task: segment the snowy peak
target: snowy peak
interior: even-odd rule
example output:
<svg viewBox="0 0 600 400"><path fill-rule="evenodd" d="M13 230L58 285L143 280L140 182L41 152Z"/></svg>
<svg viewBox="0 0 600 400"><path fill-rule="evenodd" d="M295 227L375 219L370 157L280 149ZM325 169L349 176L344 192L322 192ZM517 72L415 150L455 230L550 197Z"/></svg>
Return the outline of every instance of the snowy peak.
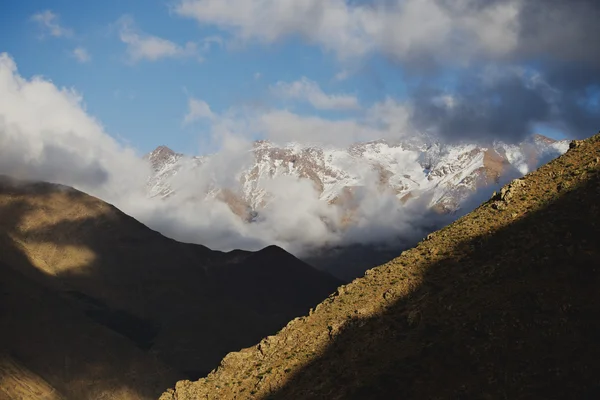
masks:
<svg viewBox="0 0 600 400"><path fill-rule="evenodd" d="M148 189L148 193L150 197L169 197L173 192L170 181L177 173L180 168L180 162L184 157L184 155L175 152L164 145L158 147L153 151L147 154L144 159L148 160L154 173L148 177L147 185Z"/></svg>
<svg viewBox="0 0 600 400"><path fill-rule="evenodd" d="M166 146L161 145L151 152L144 157L145 159L149 160L154 170L157 171L165 166L173 163L183 156L183 155L175 152Z"/></svg>
<svg viewBox="0 0 600 400"><path fill-rule="evenodd" d="M323 147L296 143L280 146L264 140L254 142L250 152L249 162L232 174L235 185L224 186L216 179L206 187L206 196L222 201L237 215L248 221L278 197L276 186L282 179L310 183L318 199L327 205L342 208L342 214L346 214L369 197L384 195L396 197L400 206L414 199L427 198L431 208L443 213L456 211L468 197L480 188L526 173L566 151L568 147L568 141L556 141L541 135L534 135L518 145L510 145L498 142L485 146L474 144L449 145L424 139L393 143L383 140L352 144L347 148ZM148 178L149 196L168 197L176 194L173 189L173 178L186 166L185 170L202 168L204 159L210 167L211 156L193 158L176 153L162 145L148 155L155 174ZM196 176L208 177L219 175L209 169L198 172Z"/></svg>

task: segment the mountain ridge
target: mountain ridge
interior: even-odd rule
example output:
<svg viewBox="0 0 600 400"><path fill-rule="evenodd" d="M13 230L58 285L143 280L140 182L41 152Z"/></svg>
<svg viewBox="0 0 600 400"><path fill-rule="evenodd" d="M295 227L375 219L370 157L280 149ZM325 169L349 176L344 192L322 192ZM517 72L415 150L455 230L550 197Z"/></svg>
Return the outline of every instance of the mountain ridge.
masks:
<svg viewBox="0 0 600 400"><path fill-rule="evenodd" d="M330 204L341 204L353 188L367 184L372 171L379 181L380 190L392 190L400 200L415 199L423 190L436 192L430 206L445 212L456 210L466 195L478 187L497 182L511 167L526 172L536 167L540 158L554 157L567 150L568 141L557 141L541 135L533 135L518 145L511 145L498 142L487 145L468 144L448 145L422 138L414 143L410 141L394 143L382 140L354 144L346 148L321 147L295 143L279 146L265 140L255 141L251 151L255 163L243 167L237 174L238 187L212 187L209 191L229 205L233 212L243 219L249 219L249 213L257 212L268 203L268 191L263 188L265 180L287 175L311 181L322 200ZM168 197L176 194L169 181L182 169L199 167L212 156L190 157L173 151L162 145L145 156L151 163L155 172L148 180L148 196ZM415 161L404 165L399 163L403 158Z"/></svg>
<svg viewBox="0 0 600 400"><path fill-rule="evenodd" d="M292 143L280 145L264 140L260 140L234 154L224 153L236 161L224 160L220 154L191 157L168 150L161 146L147 156L156 171L147 179L148 196L168 207L176 205L192 213L197 206L199 214L204 207L218 207L223 218L236 228L225 228L243 237L223 244L201 230L213 246L226 250L237 241L251 248L257 243L276 243L311 265L347 282L360 275L367 269L392 259L397 253L414 245L419 238L467 212L498 187L566 151L568 141L558 141L539 135L533 135L515 146L499 142L444 144L426 136L407 138L395 141L379 140L357 143L342 148L315 144ZM296 228L293 223L310 223L313 229L304 231ZM176 229L164 230L176 238L185 238ZM288 209L294 209L293 218L288 218ZM158 223L157 229L166 229Z"/></svg>
<svg viewBox="0 0 600 400"><path fill-rule="evenodd" d="M0 329L0 351L5 348L11 351L11 359L25 360L23 366L39 373L40 379L51 383L66 398L79 399L103 394L125 399L148 399L160 394L159 387L182 377L202 376L215 366L227 352L244 347L281 327L290 319L305 312L333 291L341 282L329 275L314 269L283 250L272 246L256 252L238 250L227 253L213 250L201 245L180 243L153 230L109 204L72 188L48 183L19 181L8 177L0 177L0 272L10 284L0 291L4 303L12 306L0 309L0 323L13 329ZM125 377L130 368L137 368L136 383L120 395L118 385L95 389L102 382L95 382L89 368L80 367L81 376L76 383L72 374L60 375L64 368L59 349L73 357L72 364L79 365L87 359L98 361L92 367L100 371L110 366L108 360L115 364L114 373L100 374L106 380L127 384ZM47 323L52 315L61 316L61 325L48 330L48 336L30 327ZM144 380L151 368L168 371L151 383ZM27 346L27 338L47 347ZM47 342L58 339L62 345L54 347ZM36 299L48 297L46 304L39 304ZM97 350L100 343L106 344L104 353ZM68 340L80 342L68 348ZM30 347L38 352L32 355Z"/></svg>

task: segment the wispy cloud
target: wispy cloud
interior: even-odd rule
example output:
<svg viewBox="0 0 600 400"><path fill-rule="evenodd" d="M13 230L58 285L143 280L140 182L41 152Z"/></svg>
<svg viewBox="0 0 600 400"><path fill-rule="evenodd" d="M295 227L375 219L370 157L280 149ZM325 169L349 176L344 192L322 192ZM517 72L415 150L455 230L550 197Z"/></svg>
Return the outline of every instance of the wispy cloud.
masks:
<svg viewBox="0 0 600 400"><path fill-rule="evenodd" d="M81 46L77 46L72 52L71 55L80 63L87 63L91 61L91 56L87 50L87 49Z"/></svg>
<svg viewBox="0 0 600 400"><path fill-rule="evenodd" d="M58 15L49 10L45 10L37 13L30 18L37 23L41 27L45 33L55 37L72 37L74 33L72 29L61 26Z"/></svg>
<svg viewBox="0 0 600 400"><path fill-rule="evenodd" d="M136 97L136 96L135 92L126 90L117 89L113 91L113 97L117 100L126 100L133 101Z"/></svg>
<svg viewBox="0 0 600 400"><path fill-rule="evenodd" d="M128 16L124 16L118 20L119 32L119 36L122 42L127 45L127 54L130 62L134 63L142 60L155 61L165 58L176 58L197 57L199 61L202 61L197 44L190 41L182 45L176 43L169 40L141 32L136 26L134 19Z"/></svg>
<svg viewBox="0 0 600 400"><path fill-rule="evenodd" d="M334 80L337 81L343 81L349 78L351 74L351 73L349 70L345 69L339 72L334 76Z"/></svg>
<svg viewBox="0 0 600 400"><path fill-rule="evenodd" d="M279 82L271 88L274 94L282 98L305 101L317 109L326 110L342 110L357 109L361 107L356 96L345 94L325 94L319 85L315 82L304 77L301 79L291 83Z"/></svg>
<svg viewBox="0 0 600 400"><path fill-rule="evenodd" d="M205 101L190 97L188 101L188 112L185 116L183 121L184 125L190 124L198 120L205 119L212 120L215 116L210 107Z"/></svg>

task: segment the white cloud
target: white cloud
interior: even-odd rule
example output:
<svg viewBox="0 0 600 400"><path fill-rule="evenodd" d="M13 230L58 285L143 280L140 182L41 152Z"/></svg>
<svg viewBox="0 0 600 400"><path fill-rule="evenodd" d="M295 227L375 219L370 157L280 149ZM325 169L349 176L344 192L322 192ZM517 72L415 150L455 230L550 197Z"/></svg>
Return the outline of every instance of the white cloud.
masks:
<svg viewBox="0 0 600 400"><path fill-rule="evenodd" d="M266 137L275 142L282 144L294 141L305 143L321 143L338 145L342 146L350 144L365 138L371 138L376 137L380 133L352 119L335 121L313 116L303 116L284 110L275 110L263 114L259 117L258 124L258 129L264 133Z"/></svg>
<svg viewBox="0 0 600 400"><path fill-rule="evenodd" d="M82 108L82 98L72 89L58 88L49 82L37 77L27 80L19 76L14 61L5 53L0 55L0 170L4 173L20 178L38 179L67 184L106 198L110 198L129 187L134 188L142 186L134 179L143 179L148 170L143 164L138 162L135 153L130 149L124 148L104 132L102 126ZM124 174L127 169L130 173Z"/></svg>
<svg viewBox="0 0 600 400"><path fill-rule="evenodd" d="M188 101L188 110L183 120L184 125L200 120L209 121L213 142L219 142L224 137L243 137L247 139L261 137L282 145L291 142L341 146L347 146L356 142L383 139L394 140L416 134L410 123L412 105L408 102L398 102L390 98L374 104L366 110L355 110L354 115L341 119L331 119L310 115L301 115L285 109L256 109L245 107L234 107L222 113L215 113L205 101L191 97Z"/></svg>
<svg viewBox="0 0 600 400"><path fill-rule="evenodd" d="M78 62L82 63L86 63L91 61L91 56L87 50L83 47L79 46L72 51L72 55Z"/></svg>
<svg viewBox="0 0 600 400"><path fill-rule="evenodd" d="M211 120L215 118L215 115L210 108L210 107L205 101L190 97L188 101L188 113L185 115L183 123L185 124L189 124L198 120L205 119Z"/></svg>
<svg viewBox="0 0 600 400"><path fill-rule="evenodd" d="M155 61L164 58L174 58L197 57L199 61L203 61L200 55L197 44L193 42L188 42L184 45L177 44L169 40L141 32L137 29L133 20L131 17L125 16L118 21L119 29L119 36L122 42L127 45L127 54L131 62L137 62L142 60Z"/></svg>
<svg viewBox="0 0 600 400"><path fill-rule="evenodd" d="M339 81L343 81L347 79L351 76L351 72L348 70L345 69L340 71L334 76L334 80Z"/></svg>
<svg viewBox="0 0 600 400"><path fill-rule="evenodd" d="M381 138L399 137L409 135L414 133L411 129L410 124L410 120L413 108L410 102L404 102L400 103L389 97L382 101L374 104L367 112L367 120L370 124L379 128L381 133Z"/></svg>
<svg viewBox="0 0 600 400"><path fill-rule="evenodd" d="M201 44L202 42L202 47L203 51L207 52L215 45L219 46L223 46L224 44L224 39L219 36L210 36L202 39Z"/></svg>
<svg viewBox="0 0 600 400"><path fill-rule="evenodd" d="M356 109L360 108L359 102L356 96L344 94L338 95L329 95L323 92L317 83L304 77L301 80L290 83L282 82L278 82L275 86L271 88L275 94L283 98L306 101L314 107L318 109L327 110L333 110Z"/></svg>
<svg viewBox="0 0 600 400"><path fill-rule="evenodd" d="M478 7L472 6L473 1L441 2L437 0L399 0L372 5L367 5L341 0L308 0L301 2L293 0L179 0L174 9L177 14L194 19L203 24L210 24L233 33L239 40L258 40L269 44L288 36L299 35L322 46L325 50L332 51L342 58L361 56L374 51L380 51L401 59L422 54L436 55L445 60L462 60L482 51L491 56L503 56L515 49L518 30L518 15L524 4L524 0L508 0Z"/></svg>
<svg viewBox="0 0 600 400"><path fill-rule="evenodd" d="M58 15L49 10L45 10L37 13L32 16L31 19L39 24L39 25L44 31L52 36L57 37L69 37L73 36L73 31L60 25Z"/></svg>

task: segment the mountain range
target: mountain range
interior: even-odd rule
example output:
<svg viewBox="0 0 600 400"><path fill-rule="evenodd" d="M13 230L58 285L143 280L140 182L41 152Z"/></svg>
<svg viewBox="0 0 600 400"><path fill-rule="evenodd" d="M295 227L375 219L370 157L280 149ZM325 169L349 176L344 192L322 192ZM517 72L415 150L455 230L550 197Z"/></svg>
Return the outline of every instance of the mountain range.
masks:
<svg viewBox="0 0 600 400"><path fill-rule="evenodd" d="M600 195L600 134L585 141L570 142L568 152L543 167L503 186L477 209L427 237L416 246L347 284L305 263L278 246L269 246L257 251L217 251L201 245L178 242L151 229L106 202L66 186L0 176L0 399L158 399L166 400L250 398L262 399L343 398L449 398L482 396L486 398L595 398L600 391L598 380L600 349L596 344L600 326L594 318L600 304L594 291L600 277L600 222L597 200ZM392 193L402 207L415 199L426 199L431 212L445 215L464 205L462 194L503 182L517 169L520 174L563 151L566 144L537 136L516 147L480 147L440 152L458 159L449 164L434 150L406 150L407 144L367 143L344 150L352 160L347 171L366 171L356 186L321 180L323 171L299 157L295 146L279 147L258 141L250 155L275 169L255 177L258 203L244 202L238 216L251 225L273 198L259 183L282 176L305 177L319 189L317 178L324 184L318 200L351 213L354 200L370 184L366 177L382 176L369 157L386 160L388 149L415 161L431 186L422 181L410 191L392 192L394 179L375 181L377 190ZM147 193L167 202L182 195L172 183L187 168L200 168L208 159L188 157L161 148L147 157L154 167ZM248 182L239 175L227 189L236 197ZM284 175L280 167L289 149L292 158ZM204 196L223 196L226 190L216 186ZM393 168L397 177L402 165L391 162L384 169ZM306 151L306 157L319 159L319 151ZM346 195L330 197L334 187Z"/></svg>
<svg viewBox="0 0 600 400"><path fill-rule="evenodd" d="M254 346L226 355L218 368L199 381L179 381L175 388L164 393L160 400L225 399L380 399L413 398L447 399L466 398L497 399L597 398L600 393L600 347L597 342L600 331L598 286L600 279L600 134L587 140L572 142L567 153L523 178L513 180L473 211L444 228L429 235L414 247L385 264L367 271L363 277L343 286L304 316L293 320L275 335L266 337Z"/></svg>
<svg viewBox="0 0 600 400"><path fill-rule="evenodd" d="M177 153L162 145L145 157L154 171L147 181L147 196L168 202L187 201L198 202L207 198L225 203L234 215L246 224L266 224L270 226L282 224L287 209L297 214L310 214L317 225L313 230L328 230L312 242L279 228L269 238L312 265L347 281L359 276L367 269L389 260L399 252L414 245L420 238L474 207L500 185L521 176L565 152L569 141L557 141L541 135L533 135L517 145L496 142L485 145L476 143L446 144L424 136L409 138L392 143L384 140L355 144L346 148L293 144L279 146L267 141L254 142L252 148L225 165L220 164L219 155L192 157Z"/></svg>
<svg viewBox="0 0 600 400"><path fill-rule="evenodd" d="M502 177L514 174L524 174L566 151L568 147L568 141L557 141L541 135L534 135L515 146L498 142L485 146L476 144L449 145L421 138L392 143L382 140L355 144L347 148L308 146L292 143L285 146L279 146L264 140L254 142L250 162L242 166L231 178L238 184L220 188L217 181L210 187L206 195L221 198L241 218L249 220L270 202L267 182L285 176L310 180L322 201L343 207L347 213L351 212L353 198L359 195L360 189L374 185L382 192L391 191L403 203L415 198L429 196L429 206L444 212L455 211L465 199L477 188L499 182ZM199 168L210 160L211 156L190 157L173 151L165 146L160 146L144 157L151 163L154 173L148 180L148 196L167 198L178 194L172 184L173 178L187 169Z"/></svg>

